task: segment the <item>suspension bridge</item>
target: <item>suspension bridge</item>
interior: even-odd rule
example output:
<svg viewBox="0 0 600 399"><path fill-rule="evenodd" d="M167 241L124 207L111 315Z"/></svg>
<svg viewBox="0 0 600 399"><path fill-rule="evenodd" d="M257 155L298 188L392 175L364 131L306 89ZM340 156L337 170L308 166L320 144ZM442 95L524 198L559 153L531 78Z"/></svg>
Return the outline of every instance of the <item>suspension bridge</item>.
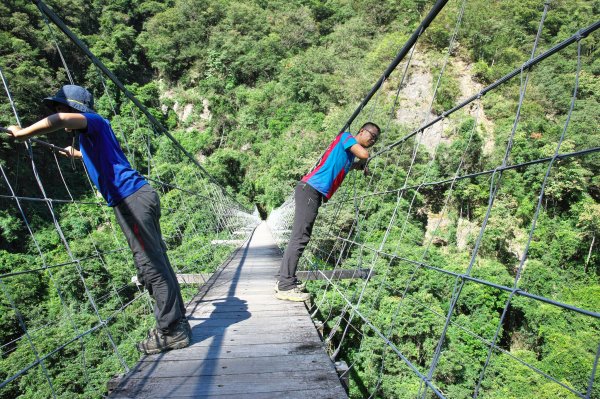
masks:
<svg viewBox="0 0 600 399"><path fill-rule="evenodd" d="M450 1L438 0L342 128L351 131L358 121L372 120L376 109L382 108L393 80L397 89L382 125L382 139L369 160L370 175L364 180L352 174L336 196L323 206L298 274L307 281L312 300L305 304L281 302L273 297L275 277L293 218L295 202L291 196L262 223L257 212L241 205L88 48L43 1L35 0L71 83L77 83L59 43L57 30L85 55L97 73L95 84L103 89L103 102L127 156L160 193L163 206L163 234L184 292L193 335L189 348L140 358L133 346L153 324L151 298L133 280L129 250L112 217L98 197L81 164L56 156L68 138L53 142L29 140L1 165L0 201L17 215L29 247L13 257L0 274L0 310L15 328L1 338L0 397L70 397L82 394L100 398L162 397L347 398L348 378L368 370L376 378L361 382L358 392L364 397L492 397L496 389L510 395L511 381L497 381L499 367L513 367L522 375L532 376L550 397L599 398L596 373L600 352L600 309L538 291L523 281L544 206L545 192L560 163L597 156L600 147L563 148L581 87L582 44L600 28L600 21L579 28L548 49L538 49L551 2L540 2L539 23L528 61L436 116L432 108L462 25L466 0L457 1L453 31L420 126L398 136L394 121L422 35ZM564 120L550 156L522 160L512 156L533 69L557 53L574 48L573 81ZM482 253L492 229L504 223L496 202L511 186L505 182L534 170L536 175L531 192L531 211L513 272L505 276L488 272ZM572 341L570 352L539 354L537 360L507 346L502 330L516 318L515 309L525 304L551 310L554 317L587 326L586 339ZM466 169L467 158L481 126L485 95L505 86L515 89L518 102L502 156L493 167L479 170ZM472 245L456 245L458 263L448 261L435 247L446 244L453 203L460 202L457 191L464 184L486 187L487 196L481 217L476 222L458 218L473 233ZM433 129L459 125L471 121L453 170L446 177L434 173L436 153L443 150L441 136L428 136ZM443 193L426 223L426 235L416 238L413 223L423 219L423 209L433 189ZM540 361L544 356L581 365L578 375L560 374ZM9 71L0 70L4 88L16 124L20 124L19 99L12 96ZM469 392L453 390L453 377L469 379ZM476 355L456 357L463 345L475 348ZM404 242L417 242L418 251L405 249ZM44 293L36 304L33 287ZM124 113L133 123L118 123ZM433 137L426 152L423 141ZM469 322L485 314L484 321ZM419 341L425 335L436 338Z"/></svg>

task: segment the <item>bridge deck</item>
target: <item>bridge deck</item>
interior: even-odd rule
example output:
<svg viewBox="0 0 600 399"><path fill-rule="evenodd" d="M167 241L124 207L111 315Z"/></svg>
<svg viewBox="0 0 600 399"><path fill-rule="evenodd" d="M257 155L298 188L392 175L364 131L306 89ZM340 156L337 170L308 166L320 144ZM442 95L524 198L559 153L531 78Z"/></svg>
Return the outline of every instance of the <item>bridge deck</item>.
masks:
<svg viewBox="0 0 600 399"><path fill-rule="evenodd" d="M192 344L188 348L142 358L138 365L124 378L112 393L111 398L172 398L177 397L214 398L348 398L303 303L293 303L276 300L273 296L274 278L281 260L281 255L274 242L268 227L263 223L255 231L249 243L238 251L233 258L202 287L198 295L187 308L193 333Z"/></svg>

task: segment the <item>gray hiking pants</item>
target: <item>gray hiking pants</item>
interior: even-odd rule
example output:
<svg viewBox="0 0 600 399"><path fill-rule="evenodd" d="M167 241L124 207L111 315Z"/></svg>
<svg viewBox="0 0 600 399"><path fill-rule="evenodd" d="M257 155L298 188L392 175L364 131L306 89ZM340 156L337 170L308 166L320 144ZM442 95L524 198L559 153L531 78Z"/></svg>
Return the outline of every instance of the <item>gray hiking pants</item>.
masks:
<svg viewBox="0 0 600 399"><path fill-rule="evenodd" d="M167 249L162 237L159 221L161 214L159 197L150 185L145 185L137 191L123 200L113 208L118 222L128 242L134 257L138 280L148 291L154 300L154 313L158 329L165 333L176 326L185 316L185 307L177 280L166 253Z"/></svg>
<svg viewBox="0 0 600 399"><path fill-rule="evenodd" d="M295 210L293 226L289 242L284 254L280 269L278 286L280 290L289 290L295 288L296 272L299 260L304 250L310 239L314 223L323 200L323 195L311 186L303 182L299 182L295 189Z"/></svg>

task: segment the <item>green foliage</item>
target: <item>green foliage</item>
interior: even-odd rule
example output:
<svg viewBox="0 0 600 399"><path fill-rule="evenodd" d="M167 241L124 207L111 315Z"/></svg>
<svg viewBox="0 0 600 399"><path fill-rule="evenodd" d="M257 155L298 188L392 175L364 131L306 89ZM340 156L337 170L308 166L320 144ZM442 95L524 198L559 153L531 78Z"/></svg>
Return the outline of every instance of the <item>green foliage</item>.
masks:
<svg viewBox="0 0 600 399"><path fill-rule="evenodd" d="M242 168L243 161L242 163L243 154L239 154L238 152L226 149L220 149L213 154L207 163L206 167L209 173L219 181L222 185L230 187L237 191L239 190L243 180L242 179L246 172Z"/></svg>
<svg viewBox="0 0 600 399"><path fill-rule="evenodd" d="M0 235L2 238L2 244L9 245L15 243L19 239L21 231L21 227L20 222L17 218L10 214L6 210L2 210L0 213Z"/></svg>
<svg viewBox="0 0 600 399"><path fill-rule="evenodd" d="M53 0L50 5L203 166L241 202L269 211L284 202L295 184L310 168L434 2L417 0L246 1L212 0L109 1ZM527 256L523 259L548 162L493 174L498 190L476 257L473 253L489 202L491 179L484 175L446 184L385 194L363 202L357 240L366 244L341 247L331 232L351 233L357 210L350 200L334 215L325 207L315 231L321 251L333 251L340 258L319 261L320 253L306 255L312 261L348 268L374 266L376 273L364 293L360 309L421 372L427 375L458 279L414 264L420 260L452 273L465 273L509 288L516 282L523 291L598 312L600 163L595 153L580 157L556 160L551 168ZM458 300L432 381L450 398L471 397L489 350L467 330L490 341L498 330L498 346L507 352L493 351L479 395L486 398L569 398L569 392L507 355L523 360L576 390L585 391L596 348L599 326L591 320L515 294L503 324L498 324L509 294L467 281ZM33 336L42 354L98 321L86 298L84 284L98 301L103 318L111 315L122 305L108 294L129 281L133 272L129 253L109 251L125 245L109 212L94 205L60 204L53 209L74 257L89 260L50 270L4 278L0 300L0 381L35 360L22 335L19 317L31 331L46 325L47 337ZM189 195L166 185L162 190L163 232L174 265L181 270L209 272L227 257L231 247L211 245L222 217L203 197L207 190L194 165L184 162L167 137L159 137L110 82L104 86L96 71L75 48L59 35L58 39L75 80L94 90L97 112L110 119L130 161L139 170L198 195ZM518 78L488 93L480 100L485 116L467 109L442 132L443 142L434 154L412 139L370 163L376 190L393 189L493 169L502 163L514 122L520 83ZM466 1L465 15L433 103L434 114L450 109L464 96L464 73L486 86L529 59L543 6L541 1L500 2ZM24 124L46 113L39 100L69 80L34 3L18 0L0 4L0 62ZM344 341L336 342L345 325L336 323L346 302L336 293L314 281L309 288L326 296L320 309L327 333L335 330L331 344L343 344L339 356L351 364L350 397L412 398L420 393L420 383L413 371L358 317ZM575 82L576 46L570 46L533 68L507 164L512 165L554 155L563 130ZM5 274L70 262L44 203L23 205L34 235L29 234L13 201L0 198L0 273ZM106 379L120 367L104 331L84 337L86 368L79 341L48 359L49 372L61 396L101 397ZM599 35L593 34L581 40L582 66L575 105L560 154L600 146ZM595 21L600 9L597 0L552 1L536 55ZM416 51L435 84L457 20L460 2L450 2L419 41ZM152 318L143 299L108 324L112 335L128 363L138 360L132 344L150 327ZM0 141L0 162L10 182L17 182L19 195L40 197L24 151L3 137ZM387 123L399 77L395 74L351 128L352 132L367 117L386 127L384 144L400 139L414 127ZM35 368L1 391L0 397L50 397L41 369ZM52 156L34 145L34 154L50 199L68 197ZM59 160L74 199L96 203L80 168ZM367 193L363 177L352 172L332 202ZM0 102L0 125L14 124L10 103ZM343 290L360 292L363 281L339 282ZM374 257L367 247L380 248L396 258ZM135 289L124 288L120 295L125 302L135 297ZM470 71L459 71L454 61L458 58L470 65ZM70 145L69 135L55 135L57 144ZM437 232L432 225L434 212L441 223ZM597 387L590 396L600 397ZM94 254L103 251L102 262Z"/></svg>

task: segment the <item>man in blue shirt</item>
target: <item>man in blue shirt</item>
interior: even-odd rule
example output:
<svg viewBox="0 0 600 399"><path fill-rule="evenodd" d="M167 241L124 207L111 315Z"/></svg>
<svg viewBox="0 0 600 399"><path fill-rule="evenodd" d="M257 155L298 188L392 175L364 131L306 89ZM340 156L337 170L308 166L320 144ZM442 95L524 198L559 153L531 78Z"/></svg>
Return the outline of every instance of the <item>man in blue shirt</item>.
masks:
<svg viewBox="0 0 600 399"><path fill-rule="evenodd" d="M68 131L75 130L79 132L80 152L70 146L64 149L67 156L82 158L90 178L114 212L121 228L133 253L139 281L145 286L155 302L154 311L157 327L150 330L146 339L137 344L137 349L146 354L155 354L166 350L183 348L190 344L191 329L185 315L185 307L176 277L166 253L166 246L162 238L159 221L161 213L159 197L142 175L132 168L122 151L109 122L93 111L93 97L85 88L74 85L66 85L61 88L55 96L44 99L44 103L56 113L22 129L17 126L10 126L7 130L11 136L20 140L64 129Z"/></svg>
<svg viewBox="0 0 600 399"><path fill-rule="evenodd" d="M310 238L318 210L323 201L329 200L341 184L347 174L351 169L364 164L363 162L353 163L356 157L363 161L368 159L369 155L366 149L374 145L380 135L380 129L376 124L369 122L363 125L355 137L348 132L340 132L327 149L315 168L301 179L295 190L295 213L291 236L282 260L275 295L278 299L293 301L305 301L309 299L309 294L303 292L301 284L296 277L296 273L298 262Z"/></svg>

